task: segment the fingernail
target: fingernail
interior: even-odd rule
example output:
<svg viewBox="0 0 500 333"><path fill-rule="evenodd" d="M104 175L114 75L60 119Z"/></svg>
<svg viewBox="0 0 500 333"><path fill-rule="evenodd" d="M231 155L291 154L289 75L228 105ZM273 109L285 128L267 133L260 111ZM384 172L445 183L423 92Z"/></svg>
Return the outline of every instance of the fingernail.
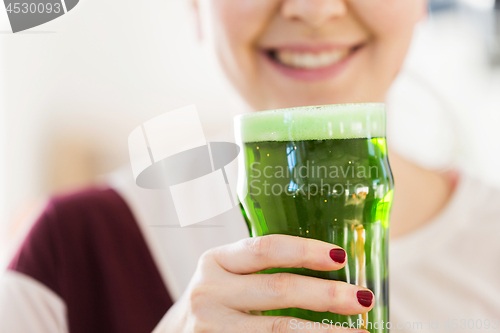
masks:
<svg viewBox="0 0 500 333"><path fill-rule="evenodd" d="M338 263L345 263L346 253L343 249L339 248L335 248L330 251L330 256L332 260Z"/></svg>
<svg viewBox="0 0 500 333"><path fill-rule="evenodd" d="M370 307L372 303L373 299L373 294L369 291L365 290L361 290L357 292L357 297L358 301L362 306L366 307Z"/></svg>

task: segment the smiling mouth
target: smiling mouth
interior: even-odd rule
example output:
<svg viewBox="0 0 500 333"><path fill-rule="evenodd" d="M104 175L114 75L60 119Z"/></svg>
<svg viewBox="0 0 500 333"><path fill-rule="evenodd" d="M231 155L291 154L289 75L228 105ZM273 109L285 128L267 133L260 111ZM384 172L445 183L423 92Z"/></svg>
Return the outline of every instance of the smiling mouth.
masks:
<svg viewBox="0 0 500 333"><path fill-rule="evenodd" d="M278 64L292 69L307 70L313 70L327 68L331 67L341 62L346 59L364 46L361 44L350 48L334 49L313 52L305 50L279 49L272 49L264 51L269 59Z"/></svg>

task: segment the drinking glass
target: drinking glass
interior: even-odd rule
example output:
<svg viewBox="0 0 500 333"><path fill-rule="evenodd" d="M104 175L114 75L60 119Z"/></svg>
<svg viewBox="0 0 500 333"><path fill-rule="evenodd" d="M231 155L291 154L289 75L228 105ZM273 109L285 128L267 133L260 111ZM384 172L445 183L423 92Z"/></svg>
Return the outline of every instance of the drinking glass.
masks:
<svg viewBox="0 0 500 333"><path fill-rule="evenodd" d="M370 103L304 107L257 112L235 117L235 137L242 150L239 156L238 184L237 190L241 208L252 237L274 234L283 234L321 240L343 247L347 254L347 263L341 270L321 272L302 268L279 268L267 270L259 273L286 272L345 282L369 288L374 294L375 305L367 314L346 316L328 312L321 313L303 309L293 308L262 311L262 315L287 316L319 322L367 329L371 332L387 332L388 310L388 263L389 217L393 196L393 179L387 155L386 136L386 113L384 104Z"/></svg>

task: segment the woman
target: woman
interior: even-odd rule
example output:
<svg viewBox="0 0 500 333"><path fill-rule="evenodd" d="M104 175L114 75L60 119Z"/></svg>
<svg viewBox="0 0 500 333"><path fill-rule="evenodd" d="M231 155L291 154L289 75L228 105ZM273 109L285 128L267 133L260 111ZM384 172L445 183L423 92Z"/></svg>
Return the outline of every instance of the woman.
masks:
<svg viewBox="0 0 500 333"><path fill-rule="evenodd" d="M52 201L35 225L11 264L3 284L0 331L5 332L246 332L294 332L289 318L254 316L249 311L293 307L349 314L365 313L373 307L372 293L364 288L343 283L283 274L259 275L247 274L273 267L305 267L318 270L334 270L343 267L346 254L342 249L323 242L280 235L249 239L240 215L228 214L226 228L198 229L146 228L175 214L166 192L154 193L141 190L121 179L110 181L110 188L88 190ZM415 26L425 15L426 1L419 0L200 0L195 9L206 13L213 36L213 45L227 77L255 111L295 106L361 102L382 102L404 60ZM393 327L408 331L454 328L465 320L493 324L500 311L500 287L498 282L500 247L494 238L500 231L498 208L499 193L463 175L444 174L420 168L391 152L391 163L398 186L391 218L391 320ZM329 331L323 328L307 332Z"/></svg>

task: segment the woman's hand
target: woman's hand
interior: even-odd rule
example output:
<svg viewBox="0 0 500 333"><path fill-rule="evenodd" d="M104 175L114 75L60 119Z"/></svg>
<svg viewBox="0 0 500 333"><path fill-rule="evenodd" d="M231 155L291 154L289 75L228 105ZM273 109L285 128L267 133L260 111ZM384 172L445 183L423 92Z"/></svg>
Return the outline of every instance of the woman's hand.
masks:
<svg viewBox="0 0 500 333"><path fill-rule="evenodd" d="M249 274L272 268L302 267L320 271L340 270L345 264L345 252L337 246L322 241L283 235L270 235L261 237L247 239L207 251L201 258L194 276L184 294L167 313L153 333L194 333L198 332L211 333L298 332L327 332L336 331L335 327L320 328L299 330L298 327L306 327L307 321L288 317L259 316L251 315L248 311L292 308L299 308L322 312L328 311L345 315L367 313L373 306L373 296L368 289L340 282L286 273L266 274ZM362 330L351 330L357 332L367 332Z"/></svg>

